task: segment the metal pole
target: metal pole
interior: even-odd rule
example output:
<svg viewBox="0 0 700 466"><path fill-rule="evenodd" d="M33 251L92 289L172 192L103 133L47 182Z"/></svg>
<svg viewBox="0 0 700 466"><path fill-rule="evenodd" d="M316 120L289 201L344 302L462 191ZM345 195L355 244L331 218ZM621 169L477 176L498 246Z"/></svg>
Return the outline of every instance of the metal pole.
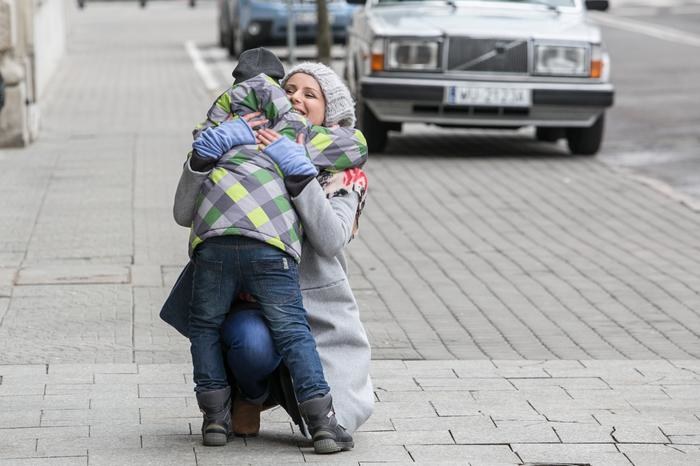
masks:
<svg viewBox="0 0 700 466"><path fill-rule="evenodd" d="M287 0L288 17L287 26L288 59L289 65L292 66L295 64L296 60L295 54L296 42L295 19L294 16L293 0Z"/></svg>

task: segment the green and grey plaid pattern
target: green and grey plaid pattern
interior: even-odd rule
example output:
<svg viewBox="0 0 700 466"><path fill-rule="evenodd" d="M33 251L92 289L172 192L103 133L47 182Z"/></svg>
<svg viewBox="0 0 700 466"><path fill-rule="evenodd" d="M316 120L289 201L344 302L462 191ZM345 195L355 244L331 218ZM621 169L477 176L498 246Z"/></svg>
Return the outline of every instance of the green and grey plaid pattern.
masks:
<svg viewBox="0 0 700 466"><path fill-rule="evenodd" d="M283 177L276 164L255 145L236 147L224 155L203 185L197 201L195 214L190 236L190 255L199 244L207 238L225 235L242 235L265 242L288 252L295 260L300 261L302 228L284 185ZM338 128L332 129L312 125L300 114L290 111L291 106L285 93L278 84L265 75L259 75L229 89L218 98L207 114L207 120L196 128L192 134L196 137L208 128L219 124L235 115L242 115L261 110L269 120L272 128L294 141L298 133L305 133L307 151L312 161L319 169L333 172L363 165L367 158L367 147L365 139L361 132L353 128Z"/></svg>

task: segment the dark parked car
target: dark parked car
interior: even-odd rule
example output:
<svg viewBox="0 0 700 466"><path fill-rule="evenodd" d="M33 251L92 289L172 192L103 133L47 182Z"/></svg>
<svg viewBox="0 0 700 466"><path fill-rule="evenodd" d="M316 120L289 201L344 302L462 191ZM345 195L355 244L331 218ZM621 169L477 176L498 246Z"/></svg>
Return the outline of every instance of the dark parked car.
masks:
<svg viewBox="0 0 700 466"><path fill-rule="evenodd" d="M443 126L509 128L535 126L537 139L553 142L565 137L572 154L593 155L598 151L603 137L605 110L612 105L614 90L609 78L610 63L599 29L587 20L586 9L606 9L608 0L516 0L369 0L348 0L366 5L354 17L349 33L346 62L346 72L350 88L356 98L359 125L367 138L370 150L383 151L389 130L400 130L403 122L430 123Z"/></svg>
<svg viewBox="0 0 700 466"><path fill-rule="evenodd" d="M5 98L5 86L4 79L1 73L0 74L0 112L4 106Z"/></svg>
<svg viewBox="0 0 700 466"><path fill-rule="evenodd" d="M220 45L228 49L231 56L237 56L244 50L259 46L285 42L287 37L288 13L288 4L286 0L218 0L218 28ZM316 37L317 21L316 4L315 0L293 0L296 38L300 42L313 42ZM357 7L350 5L344 0L327 0L331 31L334 41L345 42L347 28Z"/></svg>

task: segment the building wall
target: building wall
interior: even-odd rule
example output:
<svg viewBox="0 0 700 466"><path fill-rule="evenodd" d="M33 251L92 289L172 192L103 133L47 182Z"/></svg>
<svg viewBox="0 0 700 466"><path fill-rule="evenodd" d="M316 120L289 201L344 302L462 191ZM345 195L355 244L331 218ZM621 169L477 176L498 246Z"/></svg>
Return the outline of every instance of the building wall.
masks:
<svg viewBox="0 0 700 466"><path fill-rule="evenodd" d="M0 0L0 71L3 75L6 85L5 106L0 112L0 146L20 146L28 144L38 136L40 121L40 104L42 95L56 70L65 51L66 43L66 13L70 0Z"/></svg>

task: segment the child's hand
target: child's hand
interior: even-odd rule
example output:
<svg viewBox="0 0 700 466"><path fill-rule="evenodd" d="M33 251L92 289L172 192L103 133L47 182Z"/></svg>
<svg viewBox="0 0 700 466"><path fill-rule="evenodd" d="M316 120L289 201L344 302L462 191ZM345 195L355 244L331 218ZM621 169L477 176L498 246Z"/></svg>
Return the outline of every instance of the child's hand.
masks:
<svg viewBox="0 0 700 466"><path fill-rule="evenodd" d="M247 121L243 119L234 119L236 120L226 121L215 127L210 128L205 131L193 142L192 146L199 156L217 160L224 154L234 147L240 145L256 144L256 139L255 134Z"/></svg>
<svg viewBox="0 0 700 466"><path fill-rule="evenodd" d="M268 129L263 129L256 132L256 141L261 147L263 149L281 137L279 133L274 130ZM303 146L305 143L305 134L299 133L296 139L296 143Z"/></svg>

